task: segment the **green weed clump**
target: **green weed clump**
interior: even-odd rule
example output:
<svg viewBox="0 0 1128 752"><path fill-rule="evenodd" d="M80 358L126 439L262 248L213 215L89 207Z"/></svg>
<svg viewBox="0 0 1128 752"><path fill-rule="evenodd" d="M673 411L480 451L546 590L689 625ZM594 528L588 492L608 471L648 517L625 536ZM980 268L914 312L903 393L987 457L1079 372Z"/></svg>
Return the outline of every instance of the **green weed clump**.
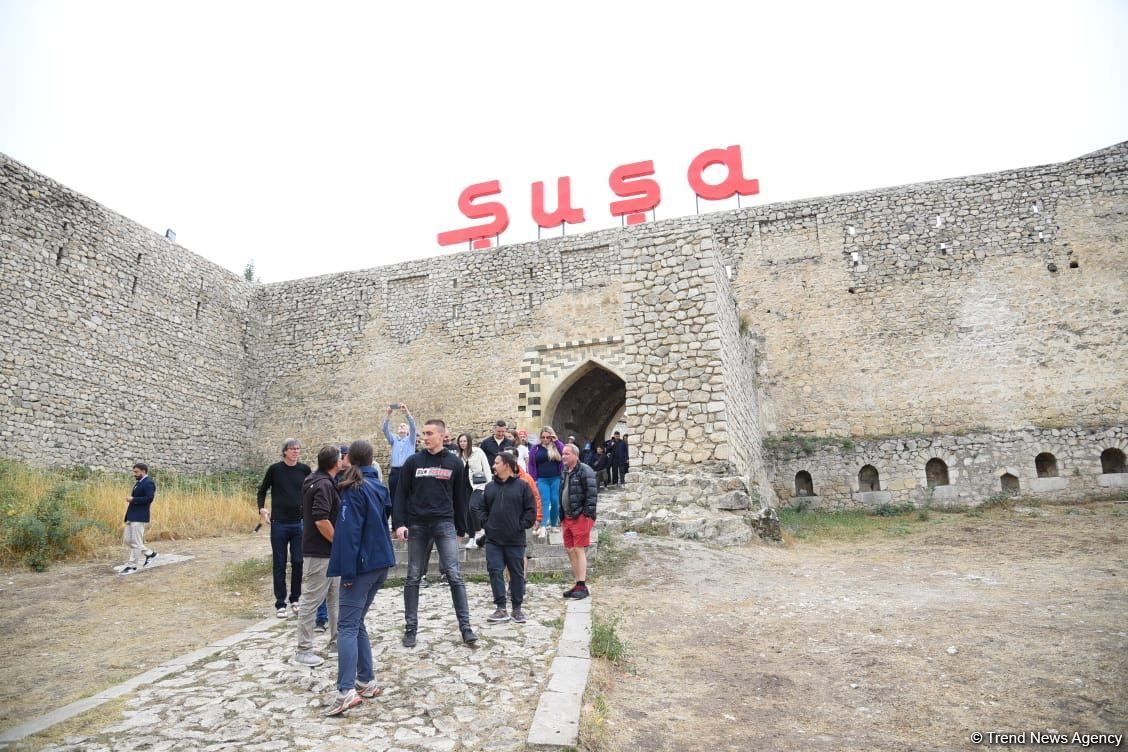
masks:
<svg viewBox="0 0 1128 752"><path fill-rule="evenodd" d="M897 516L912 512L914 508L912 504L902 504L900 505L888 503L883 503L875 508L873 513L878 516L885 517L890 517Z"/></svg>
<svg viewBox="0 0 1128 752"><path fill-rule="evenodd" d="M617 633L618 618L613 618L608 621L593 613L593 619L591 645L591 652L592 656L605 659L614 663L621 661L626 656L626 647Z"/></svg>
<svg viewBox="0 0 1128 752"><path fill-rule="evenodd" d="M224 568L218 578L220 583L225 587L236 592L252 591L257 582L271 576L273 564L271 559L267 557L260 558L251 558L228 564Z"/></svg>
<svg viewBox="0 0 1128 752"><path fill-rule="evenodd" d="M63 482L55 485L28 510L16 512L16 499L5 499L4 504L11 513L3 517L3 543L10 558L21 558L25 564L36 571L45 571L52 560L65 558L80 547L79 536L87 529L105 527L99 521L81 518L77 501L78 486L71 482Z"/></svg>
<svg viewBox="0 0 1128 752"><path fill-rule="evenodd" d="M1015 498L1015 494L1011 492L1003 491L986 498L980 506L981 509L1000 508L1009 508L1013 505Z"/></svg>

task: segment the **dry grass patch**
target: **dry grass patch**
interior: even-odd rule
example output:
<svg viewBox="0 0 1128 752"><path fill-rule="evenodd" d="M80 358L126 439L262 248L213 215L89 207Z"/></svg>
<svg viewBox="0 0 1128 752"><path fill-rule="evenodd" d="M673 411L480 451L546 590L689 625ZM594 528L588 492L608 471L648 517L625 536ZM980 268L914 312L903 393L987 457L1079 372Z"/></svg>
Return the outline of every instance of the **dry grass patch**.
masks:
<svg viewBox="0 0 1128 752"><path fill-rule="evenodd" d="M111 724L121 720L129 694L108 701L81 714L28 737L17 747L22 750L38 750L50 746L65 745L68 737L87 736Z"/></svg>
<svg viewBox="0 0 1128 752"><path fill-rule="evenodd" d="M0 565L22 564L42 570L54 559L89 558L99 550L120 544L128 496L134 481L127 472L111 475L80 468L62 471L33 468L11 461L0 461ZM251 532L258 518L253 492L254 481L249 475L233 474L190 476L154 472L158 489L146 538L150 541L206 537Z"/></svg>

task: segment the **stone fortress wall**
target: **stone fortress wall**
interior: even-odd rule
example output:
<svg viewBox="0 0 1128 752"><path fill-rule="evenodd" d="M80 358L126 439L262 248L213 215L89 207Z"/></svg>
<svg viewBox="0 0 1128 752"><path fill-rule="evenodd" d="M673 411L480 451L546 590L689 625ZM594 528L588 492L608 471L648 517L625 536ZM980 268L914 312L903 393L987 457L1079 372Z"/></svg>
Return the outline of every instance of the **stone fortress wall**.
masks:
<svg viewBox="0 0 1128 752"><path fill-rule="evenodd" d="M0 442L3 456L47 466L89 465L123 470L139 459L192 471L238 467L243 461L249 436L248 404L245 399L249 343L246 327L255 287L222 268L0 154Z"/></svg>
<svg viewBox="0 0 1128 752"><path fill-rule="evenodd" d="M626 423L631 440L633 492L625 505L629 523L649 519L658 509L754 510L776 498L791 504L797 472L811 473L816 498L839 507L877 502L858 486L861 466L876 465L880 492L917 501L926 485L921 461L934 442L951 471L948 495L979 502L1011 467L1025 490L1032 489L1034 444L1054 430L1069 433L1059 465L1093 475L1093 458L1123 439L1128 287L1126 145L1122 144L1067 163L832 197L754 207L267 285L251 285L5 157L0 163L4 301L13 345L0 359L3 454L41 464L120 466L138 456L186 469L255 467L276 457L281 440L295 435L308 446L370 435L385 453L378 431L388 401L405 401L420 420L437 414L481 437L497 417L535 430L555 417L559 434L599 430L580 415L587 401Z"/></svg>

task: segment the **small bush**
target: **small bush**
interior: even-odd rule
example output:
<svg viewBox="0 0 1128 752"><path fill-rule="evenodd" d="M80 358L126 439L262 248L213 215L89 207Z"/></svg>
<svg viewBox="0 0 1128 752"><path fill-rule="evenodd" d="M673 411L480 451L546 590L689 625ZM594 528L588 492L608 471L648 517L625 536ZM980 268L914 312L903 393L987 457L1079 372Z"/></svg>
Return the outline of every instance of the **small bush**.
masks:
<svg viewBox="0 0 1128 752"><path fill-rule="evenodd" d="M626 649L624 644L617 634L616 629L619 619L604 620L594 613L591 643L591 652L592 656L606 659L612 662L619 662L626 656Z"/></svg>
<svg viewBox="0 0 1128 752"><path fill-rule="evenodd" d="M888 517L896 516L913 511L914 507L910 504L906 504L898 505L890 503L884 503L873 509L873 514L877 516Z"/></svg>
<svg viewBox="0 0 1128 752"><path fill-rule="evenodd" d="M981 509L994 508L1010 508L1013 504L1015 496L1012 493L1003 491L992 495L983 501L980 507Z"/></svg>
<svg viewBox="0 0 1128 752"><path fill-rule="evenodd" d="M14 554L22 557L25 563L36 571L44 571L51 561L64 558L75 549L78 537L85 529L104 527L96 521L79 518L76 499L77 487L69 482L55 485L47 494L39 499L32 510L11 515L5 522L6 533L4 544Z"/></svg>

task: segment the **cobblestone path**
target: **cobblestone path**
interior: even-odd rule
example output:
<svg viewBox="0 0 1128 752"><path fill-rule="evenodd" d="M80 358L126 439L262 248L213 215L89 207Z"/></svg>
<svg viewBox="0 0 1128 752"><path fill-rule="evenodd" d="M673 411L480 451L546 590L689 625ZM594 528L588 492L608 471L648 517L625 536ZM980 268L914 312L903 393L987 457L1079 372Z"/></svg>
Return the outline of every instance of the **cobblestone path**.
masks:
<svg viewBox="0 0 1128 752"><path fill-rule="evenodd" d="M317 635L317 651L328 660L313 669L294 663L296 621L288 618L128 695L123 718L101 729L68 738L47 750L264 750L305 749L382 751L387 750L521 750L553 657L566 604L559 585L529 585L525 605L528 622L490 625L484 619L493 609L488 583L467 583L473 623L481 639L475 649L462 645L447 587L435 585L421 592L418 646L410 650L401 647L403 616L402 589L383 590L374 602L367 621L381 694L337 718L322 717L335 693L336 655L326 655L327 634Z"/></svg>

